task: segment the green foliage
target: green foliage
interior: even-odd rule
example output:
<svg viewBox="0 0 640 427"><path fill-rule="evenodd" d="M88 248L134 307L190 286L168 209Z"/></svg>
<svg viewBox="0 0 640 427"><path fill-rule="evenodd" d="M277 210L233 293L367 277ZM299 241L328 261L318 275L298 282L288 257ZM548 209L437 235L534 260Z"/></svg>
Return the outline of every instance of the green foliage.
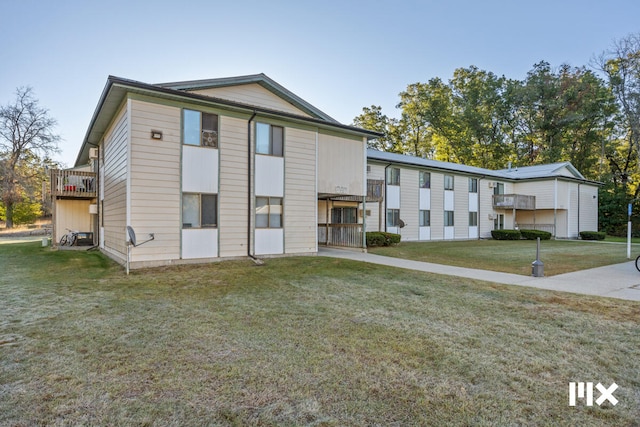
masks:
<svg viewBox="0 0 640 427"><path fill-rule="evenodd" d="M540 230L533 230L521 229L520 232L523 239L530 240L537 240L535 239L539 238L542 240L550 240L552 236L552 233Z"/></svg>
<svg viewBox="0 0 640 427"><path fill-rule="evenodd" d="M366 241L367 247L388 246L397 245L401 240L401 236L398 234L383 232L366 232Z"/></svg>
<svg viewBox="0 0 640 427"><path fill-rule="evenodd" d="M42 216L42 205L38 202L31 201L25 198L21 201L13 205L13 221L14 225L33 224L38 218ZM6 221L6 208L0 201L0 220Z"/></svg>
<svg viewBox="0 0 640 427"><path fill-rule="evenodd" d="M492 230L491 233L493 239L498 240L520 240L521 238L521 232L518 230Z"/></svg>
<svg viewBox="0 0 640 427"><path fill-rule="evenodd" d="M610 184L600 190L599 195L599 225L601 230L610 235L615 236L626 236L627 230L628 214L628 204L631 199L627 194L624 187Z"/></svg>
<svg viewBox="0 0 640 427"><path fill-rule="evenodd" d="M582 240L604 240L606 236L606 232L588 231L583 231L579 233Z"/></svg>

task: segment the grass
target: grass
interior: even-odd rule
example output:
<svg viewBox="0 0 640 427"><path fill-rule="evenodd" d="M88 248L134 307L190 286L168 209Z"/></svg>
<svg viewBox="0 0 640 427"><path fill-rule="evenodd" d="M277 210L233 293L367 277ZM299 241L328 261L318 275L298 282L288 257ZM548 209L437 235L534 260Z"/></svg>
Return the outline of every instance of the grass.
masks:
<svg viewBox="0 0 640 427"><path fill-rule="evenodd" d="M434 263L527 275L531 275L531 264L536 258L536 242L524 240L516 241L482 240L471 240L469 241L423 242L403 242L396 246L386 247L370 248L369 252L381 255ZM628 261L626 257L626 245L614 243L583 241L550 240L541 242L540 258L543 262L545 276L549 276ZM639 250L635 246L632 250L633 257Z"/></svg>
<svg viewBox="0 0 640 427"><path fill-rule="evenodd" d="M48 250L35 243L0 245L0 420L0 425L144 425L148 426L257 425L363 426L368 425L603 425L634 426L640 418L640 304L631 302L507 286L320 257L271 259L262 267L241 261L137 271L128 276L97 252ZM617 382L617 405L568 407L569 381Z"/></svg>

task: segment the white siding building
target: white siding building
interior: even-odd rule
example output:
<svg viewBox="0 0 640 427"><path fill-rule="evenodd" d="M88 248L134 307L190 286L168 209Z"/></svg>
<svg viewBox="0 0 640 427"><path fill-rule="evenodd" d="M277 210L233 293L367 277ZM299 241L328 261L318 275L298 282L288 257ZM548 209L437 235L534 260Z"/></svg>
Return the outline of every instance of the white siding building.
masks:
<svg viewBox="0 0 640 427"><path fill-rule="evenodd" d="M538 229L551 232L556 238L579 238L579 231L598 231L598 189L600 184L586 179L569 162L498 170L491 170L391 153L368 150L368 180L384 180L384 197L381 201L378 209L368 204L367 231L385 231L402 234L402 241L444 240L490 238L493 229Z"/></svg>

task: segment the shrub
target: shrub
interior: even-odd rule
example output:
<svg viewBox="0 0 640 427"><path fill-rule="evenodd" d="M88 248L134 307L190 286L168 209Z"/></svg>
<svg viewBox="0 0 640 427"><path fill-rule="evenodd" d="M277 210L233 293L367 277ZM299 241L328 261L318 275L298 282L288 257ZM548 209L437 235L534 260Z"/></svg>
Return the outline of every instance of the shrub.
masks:
<svg viewBox="0 0 640 427"><path fill-rule="evenodd" d="M491 233L493 238L497 240L520 240L521 236L521 232L518 230L492 230Z"/></svg>
<svg viewBox="0 0 640 427"><path fill-rule="evenodd" d="M389 246L397 244L401 241L401 236L398 234L383 232L366 232L366 241L367 247L385 246Z"/></svg>
<svg viewBox="0 0 640 427"><path fill-rule="evenodd" d="M399 244L401 240L401 235L399 234L389 233L385 232L381 234L383 234L385 238L385 246L389 246Z"/></svg>
<svg viewBox="0 0 640 427"><path fill-rule="evenodd" d="M384 245L385 239L384 235L380 232L367 232L366 235L366 243L367 247L385 246Z"/></svg>
<svg viewBox="0 0 640 427"><path fill-rule="evenodd" d="M582 240L604 240L606 235L606 233L604 232L590 231L583 231L579 233Z"/></svg>
<svg viewBox="0 0 640 427"><path fill-rule="evenodd" d="M535 240L539 237L542 240L550 240L552 234L549 232L544 231L540 230L527 230L524 229L520 230L522 237L523 238L527 240Z"/></svg>

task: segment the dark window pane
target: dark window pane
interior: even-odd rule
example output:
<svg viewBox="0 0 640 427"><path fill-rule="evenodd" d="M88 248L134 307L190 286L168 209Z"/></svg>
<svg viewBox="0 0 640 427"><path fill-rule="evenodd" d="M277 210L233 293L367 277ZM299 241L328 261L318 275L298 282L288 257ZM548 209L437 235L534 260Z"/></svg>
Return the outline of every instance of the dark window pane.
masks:
<svg viewBox="0 0 640 427"><path fill-rule="evenodd" d="M202 113L202 146L210 147L214 147L214 148L218 146L218 134L217 130L218 126L218 116L213 114Z"/></svg>
<svg viewBox="0 0 640 427"><path fill-rule="evenodd" d="M271 139L271 143L272 149L271 154L275 156L283 156L283 128L278 126L272 126L271 129L272 130L271 134L272 138Z"/></svg>
<svg viewBox="0 0 640 427"><path fill-rule="evenodd" d="M202 227L215 227L217 224L217 195L207 195L203 194L201 197L202 221Z"/></svg>

